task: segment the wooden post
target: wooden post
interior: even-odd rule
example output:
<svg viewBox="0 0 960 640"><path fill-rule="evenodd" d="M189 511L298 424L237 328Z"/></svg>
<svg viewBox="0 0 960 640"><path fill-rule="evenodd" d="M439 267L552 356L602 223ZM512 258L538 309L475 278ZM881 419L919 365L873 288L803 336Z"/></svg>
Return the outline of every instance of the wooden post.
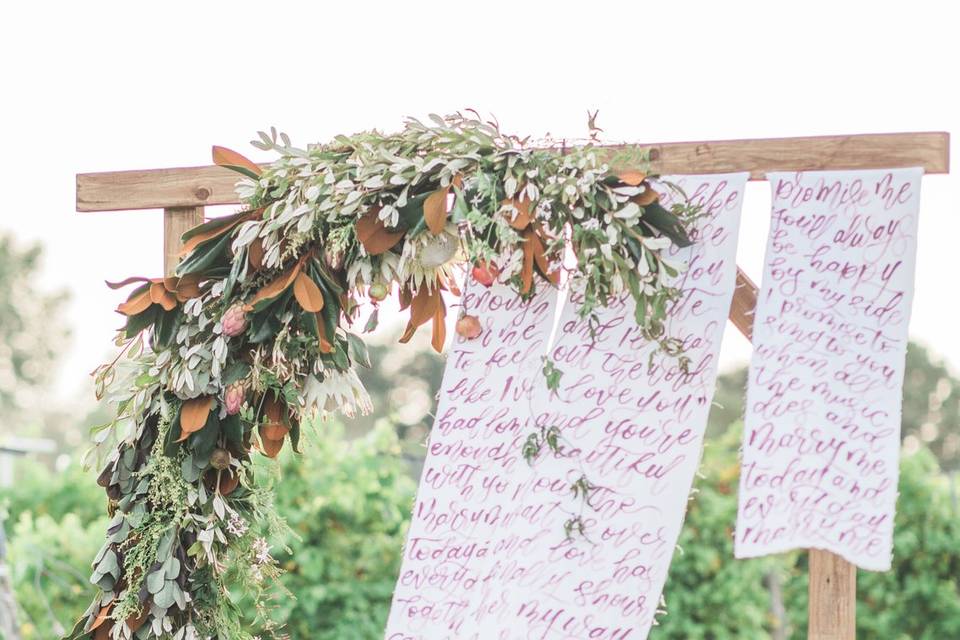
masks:
<svg viewBox="0 0 960 640"><path fill-rule="evenodd" d="M163 264L165 276L173 275L174 270L179 260L179 254L182 248L181 235L191 228L203 222L204 212L204 206L191 206L189 207L169 207L164 209L164 260Z"/></svg>
<svg viewBox="0 0 960 640"><path fill-rule="evenodd" d="M808 640L853 640L856 635L856 567L839 556L827 551L812 548L809 552L809 589Z"/></svg>

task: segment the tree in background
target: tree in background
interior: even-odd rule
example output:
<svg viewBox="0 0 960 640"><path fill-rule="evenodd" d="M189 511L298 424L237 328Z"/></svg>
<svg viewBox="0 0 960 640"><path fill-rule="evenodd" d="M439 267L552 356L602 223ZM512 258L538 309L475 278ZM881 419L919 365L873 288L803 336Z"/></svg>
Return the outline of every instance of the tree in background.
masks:
<svg viewBox="0 0 960 640"><path fill-rule="evenodd" d="M17 425L11 422L11 417L36 405L38 395L49 380L57 357L65 344L68 332L60 319L63 301L67 298L64 293L43 294L36 283L42 252L38 244L20 249L10 235L0 235L0 419L5 431Z"/></svg>
<svg viewBox="0 0 960 640"><path fill-rule="evenodd" d="M949 471L960 471L960 381L952 375L943 361L930 353L926 348L911 342L907 351L902 424L902 433L906 451L916 451L920 442L934 453L942 469Z"/></svg>
<svg viewBox="0 0 960 640"><path fill-rule="evenodd" d="M917 343L910 342L907 351L903 394L902 437L907 454L919 450L921 445L931 451L944 471L960 471L960 382L951 372L942 360ZM748 370L744 367L719 376L707 432L709 438L720 435L743 417Z"/></svg>
<svg viewBox="0 0 960 640"><path fill-rule="evenodd" d="M369 393L374 407L374 413L369 416L359 417L346 425L350 434L365 433L384 418L394 425L406 451L414 455L422 456L424 440L431 426L445 360L429 347L429 335L418 333L406 347L397 348L398 331L383 343L372 343L368 345L371 361L377 363L375 367L367 369L361 368L357 371Z"/></svg>

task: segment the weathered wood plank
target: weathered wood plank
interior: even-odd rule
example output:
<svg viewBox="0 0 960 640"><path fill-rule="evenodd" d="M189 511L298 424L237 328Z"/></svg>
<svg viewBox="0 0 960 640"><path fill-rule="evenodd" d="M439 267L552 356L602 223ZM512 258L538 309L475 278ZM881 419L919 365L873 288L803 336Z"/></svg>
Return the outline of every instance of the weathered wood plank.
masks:
<svg viewBox="0 0 960 640"><path fill-rule="evenodd" d="M203 222L204 216L204 207L169 207L164 210L164 276L172 276L179 261L182 247L181 237L186 231Z"/></svg>
<svg viewBox="0 0 960 640"><path fill-rule="evenodd" d="M629 145L629 148L649 150L654 170L663 174L688 174L750 171L751 179L760 180L771 170L861 169L914 166L922 166L927 173L946 173L949 168L949 134L944 132L922 132L716 141ZM238 174L216 166L77 174L76 209L81 212L238 204L234 189ZM625 146L611 146L611 153Z"/></svg>
<svg viewBox="0 0 960 640"><path fill-rule="evenodd" d="M729 313L729 319L748 340L752 340L752 331L754 311L756 306L758 288L744 272L738 267L737 269L735 289Z"/></svg>
<svg viewBox="0 0 960 640"><path fill-rule="evenodd" d="M856 636L856 567L839 556L824 550L813 549L809 550L809 583L808 640L854 640Z"/></svg>

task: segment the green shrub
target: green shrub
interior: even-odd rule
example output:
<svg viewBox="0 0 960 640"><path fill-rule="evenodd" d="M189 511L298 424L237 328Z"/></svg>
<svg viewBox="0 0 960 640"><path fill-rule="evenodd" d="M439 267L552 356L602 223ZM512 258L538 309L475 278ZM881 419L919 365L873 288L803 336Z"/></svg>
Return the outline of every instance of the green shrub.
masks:
<svg viewBox="0 0 960 640"><path fill-rule="evenodd" d="M105 516L84 523L75 513L66 513L59 520L47 514L37 516L24 511L10 529L8 555L15 592L20 608L22 634L25 640L59 638L65 629L69 629L87 606L92 588L87 581L90 563L102 544L108 520Z"/></svg>
<svg viewBox="0 0 960 640"><path fill-rule="evenodd" d="M651 640L726 640L767 637L772 621L769 613L770 600L763 581L765 575L778 561L768 559L733 561L733 528L737 509L736 500L738 469L736 448L739 444L736 433L729 433L719 442L709 444L705 451L694 497L690 503L676 551L673 558L664 592L667 613L658 617L658 624L650 633Z"/></svg>
<svg viewBox="0 0 960 640"><path fill-rule="evenodd" d="M284 585L297 598L282 600L278 605L278 616L283 619L292 638L324 640L361 640L382 638L415 489L407 464L399 454L400 446L394 430L382 422L364 438L350 442L344 441L341 426L320 424L323 436L317 444L309 444L303 456L287 457L278 489L278 507L299 539L286 541L294 552L292 557L279 558L287 572L282 579Z"/></svg>
<svg viewBox="0 0 960 640"><path fill-rule="evenodd" d="M288 572L281 581L293 595L276 599L275 619L285 621L292 640L378 640L382 638L415 488L393 429L383 423L361 440L345 441L342 426L325 423L301 456L285 455L277 492L278 507L299 539L274 541L275 554ZM767 638L775 624L764 579L769 574L784 575L783 594L792 639L805 638L807 602L806 553L785 554L757 560L735 561L732 554L732 532L736 515L738 427L734 426L718 439L708 441L695 496L691 502L665 590L666 611L650 635L652 640L722 640ZM953 492L928 451L903 458L896 525L894 567L889 573L858 572L858 638L913 640L960 638L960 520ZM29 640L55 638L58 624L69 627L86 606L92 588L85 582L90 562L100 545L107 521L103 514L103 495L90 477L73 470L57 475L34 473L2 495L20 515L8 521L9 557L22 615L24 637ZM292 557L280 551L285 543L293 549Z"/></svg>
<svg viewBox="0 0 960 640"><path fill-rule="evenodd" d="M7 502L10 522L18 522L21 513L30 512L35 516L50 515L58 519L69 513L75 514L81 522L88 523L104 515L107 499L103 489L97 486L95 474L83 470L79 464L73 464L60 472L53 472L45 466L28 460L17 461L16 470L17 474L15 483L10 487L0 489L0 502Z"/></svg>
<svg viewBox="0 0 960 640"><path fill-rule="evenodd" d="M942 640L960 638L960 515L946 477L940 472L936 459L928 450L923 449L916 453L902 458L895 526L893 568L887 572L858 571L857 629L859 638L893 640ZM785 591L795 639L806 638L807 589L808 585L805 556L795 564Z"/></svg>

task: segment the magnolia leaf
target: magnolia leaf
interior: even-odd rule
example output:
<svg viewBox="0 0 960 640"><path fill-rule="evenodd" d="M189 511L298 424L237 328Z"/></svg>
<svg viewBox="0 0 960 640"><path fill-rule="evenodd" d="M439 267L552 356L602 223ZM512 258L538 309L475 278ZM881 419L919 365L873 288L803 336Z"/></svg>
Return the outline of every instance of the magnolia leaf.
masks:
<svg viewBox="0 0 960 640"><path fill-rule="evenodd" d="M421 326L432 318L443 305L442 296L439 287L435 286L429 290L425 285L421 287L411 304L411 321L417 326Z"/></svg>
<svg viewBox="0 0 960 640"><path fill-rule="evenodd" d="M441 299L441 304L433 317L432 336L431 345L437 353L442 353L443 348L446 338L446 326L445 319L446 311Z"/></svg>
<svg viewBox="0 0 960 640"><path fill-rule="evenodd" d="M260 426L260 431L261 437L271 440L282 440L289 431L289 427L287 417L287 406L280 400L276 398L268 398L265 403L265 410L266 422Z"/></svg>
<svg viewBox="0 0 960 640"><path fill-rule="evenodd" d="M445 229L447 217L447 202L449 191L449 187L436 190L429 195L425 200L423 209L424 213L424 219L428 228L433 235L439 235Z"/></svg>
<svg viewBox="0 0 960 640"><path fill-rule="evenodd" d="M219 166L225 167L257 180L262 173L262 169L255 163L238 153L228 148L217 146L212 146L212 153L213 162Z"/></svg>
<svg viewBox="0 0 960 640"><path fill-rule="evenodd" d="M194 459L197 463L206 464L217 444L220 434L220 422L218 412L211 412L205 426L192 436L190 444L194 455Z"/></svg>
<svg viewBox="0 0 960 640"><path fill-rule="evenodd" d="M230 495L239 485L239 475L230 470L225 470L220 472L218 488L219 493L224 496Z"/></svg>
<svg viewBox="0 0 960 640"><path fill-rule="evenodd" d="M176 297L166 289L165 285L161 283L151 283L149 291L151 302L158 304L166 311L171 311L176 308L177 304Z"/></svg>
<svg viewBox="0 0 960 640"><path fill-rule="evenodd" d="M297 262L287 271L260 289L254 296L245 306L245 310L252 311L259 303L272 300L286 291L294 282L301 271L302 266L302 262Z"/></svg>
<svg viewBox="0 0 960 640"><path fill-rule="evenodd" d="M659 200L659 193L652 188L648 183L646 186L646 191L630 199L632 202L642 207L646 207Z"/></svg>
<svg viewBox="0 0 960 640"><path fill-rule="evenodd" d="M532 232L524 235L531 244L534 262L542 276L550 282L555 285L559 284L559 271L550 271L550 265L545 254L546 249L542 238L539 232Z"/></svg>
<svg viewBox="0 0 960 640"><path fill-rule="evenodd" d="M181 276L198 273L216 267L229 267L223 259L229 257L229 248L231 241L230 235L224 235L220 239L201 243L197 248L186 256L181 263L177 265L176 273Z"/></svg>
<svg viewBox="0 0 960 640"><path fill-rule="evenodd" d="M400 311L406 310L412 302L413 296L412 292L409 287L404 287L399 290L398 296L400 305Z"/></svg>
<svg viewBox="0 0 960 640"><path fill-rule="evenodd" d="M295 296L297 301L304 310L315 313L321 311L324 306L324 300L321 290L309 276L301 271L295 279L293 287Z"/></svg>
<svg viewBox="0 0 960 640"><path fill-rule="evenodd" d="M275 458L279 453L282 448L283 443L283 439L273 440L264 437L264 427L262 424L259 429L261 438L261 449L265 455L271 458Z"/></svg>
<svg viewBox="0 0 960 640"><path fill-rule="evenodd" d="M534 245L530 240L530 236L534 235L531 229L530 232L524 234L525 241L522 248L523 256L521 274L521 294L525 295L529 293L532 287L533 280L534 254Z"/></svg>
<svg viewBox="0 0 960 640"><path fill-rule="evenodd" d="M179 255L186 255L205 242L217 238L230 231L241 223L259 216L263 210L245 210L229 215L211 219L192 228L183 233L181 237L183 245Z"/></svg>
<svg viewBox="0 0 960 640"><path fill-rule="evenodd" d="M302 453L299 447L300 435L300 427L299 422L293 421L289 435L291 442L292 449L297 453Z"/></svg>
<svg viewBox="0 0 960 640"><path fill-rule="evenodd" d="M210 396L203 396L189 400L183 402L180 413L180 418L181 436L177 442L185 440L190 434L200 430L206 425L213 403L213 398Z"/></svg>
<svg viewBox="0 0 960 640"><path fill-rule="evenodd" d="M94 635L94 640L109 640L114 623L112 619L107 624L103 624L96 629Z"/></svg>
<svg viewBox="0 0 960 640"><path fill-rule="evenodd" d="M144 607L138 615L134 616L132 615L127 618L125 622L132 632L136 632L140 628L141 628L148 618L150 614L149 607Z"/></svg>
<svg viewBox="0 0 960 640"><path fill-rule="evenodd" d="M173 339L183 320L183 315L175 310L159 312L156 316L153 338L154 346L168 346Z"/></svg>
<svg viewBox="0 0 960 640"><path fill-rule="evenodd" d="M202 293L199 286L198 281L190 280L185 282L186 278L181 278L181 282L178 284L176 294L177 299L181 302L185 302L191 299L200 297ZM191 276L187 276L188 279Z"/></svg>
<svg viewBox="0 0 960 640"><path fill-rule="evenodd" d="M125 337L132 338L147 327L153 324L161 312L158 307L150 305L147 310L139 314L128 317L125 327Z"/></svg>
<svg viewBox="0 0 960 640"><path fill-rule="evenodd" d="M681 248L691 246L693 243L687 234L678 217L657 202L655 202L644 207L644 212L641 221L651 227L655 229L667 237L677 246Z"/></svg>
<svg viewBox="0 0 960 640"><path fill-rule="evenodd" d="M131 293L126 302L120 304L117 308L118 312L129 317L143 312L153 303L151 297L151 291L153 284L146 285L135 290Z"/></svg>
<svg viewBox="0 0 960 640"><path fill-rule="evenodd" d="M243 441L244 429L239 414L226 416L221 423L221 430L228 443L234 446L238 451L244 451L244 445Z"/></svg>
<svg viewBox="0 0 960 640"><path fill-rule="evenodd" d="M101 608L96 618L88 631L92 631L96 629L101 626L104 622L108 620L109 615L113 605L113 603L108 605Z"/></svg>
<svg viewBox="0 0 960 640"><path fill-rule="evenodd" d="M530 199L524 194L522 197L509 199L502 202L503 206L511 206L516 210L514 218L510 210L505 212L511 225L514 229L521 230L525 229L531 223L530 208Z"/></svg>
<svg viewBox="0 0 960 640"><path fill-rule="evenodd" d="M249 244L247 253L249 264L254 271L258 271L262 268L264 253L263 243L261 238L256 238Z"/></svg>
<svg viewBox="0 0 960 640"><path fill-rule="evenodd" d="M333 353L334 348L330 341L326 323L327 325L326 319L323 314L317 314L318 321L317 323L317 327L319 335L319 351L324 354L328 354Z"/></svg>
<svg viewBox="0 0 960 640"><path fill-rule="evenodd" d="M224 387L231 385L247 376L250 370L250 365L242 361L237 360L230 363L224 371L221 382Z"/></svg>
<svg viewBox="0 0 960 640"><path fill-rule="evenodd" d="M429 321L443 308L442 295L439 286L435 285L430 291L424 284L412 299L410 304L411 314L409 322L404 333L400 339L400 343L406 343L412 338L417 328Z"/></svg>
<svg viewBox="0 0 960 640"><path fill-rule="evenodd" d="M373 208L358 220L355 226L357 237L369 255L379 255L389 250L399 242L405 234L405 230L388 231L378 216L379 208Z"/></svg>
<svg viewBox="0 0 960 640"><path fill-rule="evenodd" d="M638 186L643 183L647 176L642 172L635 170L626 170L616 173L618 179L625 184L631 186Z"/></svg>

